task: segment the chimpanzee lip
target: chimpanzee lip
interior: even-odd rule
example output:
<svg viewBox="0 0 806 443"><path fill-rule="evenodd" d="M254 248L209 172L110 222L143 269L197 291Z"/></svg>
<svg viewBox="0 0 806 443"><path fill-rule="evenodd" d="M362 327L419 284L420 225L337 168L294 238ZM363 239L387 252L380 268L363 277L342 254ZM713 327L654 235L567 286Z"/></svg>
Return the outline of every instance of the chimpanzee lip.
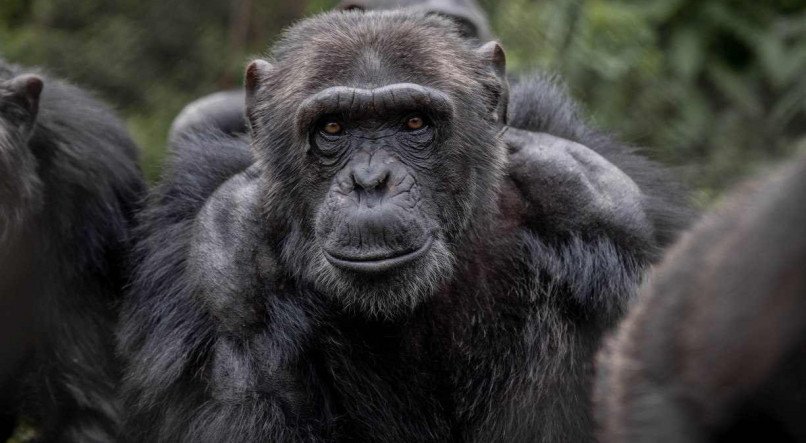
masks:
<svg viewBox="0 0 806 443"><path fill-rule="evenodd" d="M324 254L329 262L338 268L354 272L369 273L376 273L388 271L405 265L419 258L429 251L433 244L434 240L433 236L429 236L420 248L411 252L407 252L389 257L379 258L363 258L336 256L325 249Z"/></svg>

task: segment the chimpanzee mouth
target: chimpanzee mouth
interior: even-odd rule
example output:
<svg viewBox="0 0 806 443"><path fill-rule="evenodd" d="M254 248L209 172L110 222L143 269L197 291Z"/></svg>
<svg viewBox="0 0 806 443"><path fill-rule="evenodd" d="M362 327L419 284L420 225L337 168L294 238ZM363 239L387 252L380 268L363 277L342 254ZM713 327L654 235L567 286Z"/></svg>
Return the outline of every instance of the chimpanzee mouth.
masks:
<svg viewBox="0 0 806 443"><path fill-rule="evenodd" d="M429 236L421 247L415 251L399 253L384 254L384 256L350 257L324 250L324 254L326 258L330 263L339 268L344 270L363 273L379 273L389 271L403 266L420 258L430 250L433 244L434 240L433 236Z"/></svg>

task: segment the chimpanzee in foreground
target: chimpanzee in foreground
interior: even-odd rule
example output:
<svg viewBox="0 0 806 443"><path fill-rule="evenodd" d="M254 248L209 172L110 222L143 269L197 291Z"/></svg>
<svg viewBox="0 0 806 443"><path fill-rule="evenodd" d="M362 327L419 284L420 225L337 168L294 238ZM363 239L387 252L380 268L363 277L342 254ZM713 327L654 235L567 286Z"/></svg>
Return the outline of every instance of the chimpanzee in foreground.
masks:
<svg viewBox="0 0 806 443"><path fill-rule="evenodd" d="M137 149L119 120L112 116L112 111L73 85L0 61L0 414L2 421L0 440L4 441L13 431L18 414L32 419L41 439L48 441L108 441L116 435L119 420L117 394L119 368L114 358L114 325L126 272L125 263L134 211L146 191L137 164Z"/></svg>
<svg viewBox="0 0 806 443"><path fill-rule="evenodd" d="M620 318L647 268L687 219L681 197L663 169L585 125L564 92L540 77L520 82L508 103L504 55L498 44L473 45L447 19L419 12L334 12L303 21L289 30L267 60L253 60L246 72L246 106L250 139L194 131L174 138L171 164L140 220L135 251L137 269L123 309L118 349L126 357L124 437L136 441L340 441L536 441L576 441L593 436L588 400L595 352L602 334Z"/></svg>
<svg viewBox="0 0 806 443"><path fill-rule="evenodd" d="M806 219L806 153L764 180L755 180L739 188L720 208L707 216L676 245L642 291L640 299L601 355L597 389L597 414L603 442L806 441Z"/></svg>

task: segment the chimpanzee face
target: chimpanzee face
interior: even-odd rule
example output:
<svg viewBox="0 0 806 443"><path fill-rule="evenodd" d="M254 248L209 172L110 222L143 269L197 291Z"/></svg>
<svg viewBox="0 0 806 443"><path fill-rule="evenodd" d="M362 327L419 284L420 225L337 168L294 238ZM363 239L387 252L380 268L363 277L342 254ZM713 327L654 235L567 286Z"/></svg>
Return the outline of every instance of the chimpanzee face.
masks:
<svg viewBox="0 0 806 443"><path fill-rule="evenodd" d="M304 270L302 277L323 292L367 313L387 315L415 306L452 276L458 252L471 221L478 221L478 210L491 205L504 162L505 150L498 136L500 104L503 100L502 69L500 48L494 44L475 50L442 19L374 12L374 20L367 20L363 14L341 13L333 23L345 29L302 30L306 35L295 57L280 57L274 65L258 59L247 70L247 108L257 152L262 156L267 178L279 203L266 202L267 213L286 213L284 220L293 232L283 237L283 258L296 261L291 268ZM278 206L289 200L297 203L286 209ZM381 29L394 30L393 35L378 35ZM377 26L378 20L388 20L388 26Z"/></svg>

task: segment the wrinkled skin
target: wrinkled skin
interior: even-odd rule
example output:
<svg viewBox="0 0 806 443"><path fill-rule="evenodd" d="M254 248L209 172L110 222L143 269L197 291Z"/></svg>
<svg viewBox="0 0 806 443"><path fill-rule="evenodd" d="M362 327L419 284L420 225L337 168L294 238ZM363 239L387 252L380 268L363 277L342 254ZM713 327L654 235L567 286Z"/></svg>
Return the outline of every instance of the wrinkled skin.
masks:
<svg viewBox="0 0 806 443"><path fill-rule="evenodd" d="M187 134L172 145L173 162L142 216L136 255L138 266L123 311L118 350L127 358L125 437L135 441L221 441L236 435L243 441L578 441L592 438L588 399L593 354L601 336L625 310L645 270L685 220L685 211L665 171L609 138L587 128L562 90L539 76L514 87L508 102L503 52L497 44L471 45L442 17L409 12L361 13L330 13L300 23L288 31L267 60L254 60L247 69L244 89L250 141L213 131Z"/></svg>
<svg viewBox="0 0 806 443"><path fill-rule="evenodd" d="M428 276L422 280L438 280L439 274L449 272L438 260L428 260L433 254L449 260L444 242L452 234L443 229L451 220L445 220L444 209L434 204L443 184L425 178L439 168L437 125L442 122L441 130L448 131L446 121L452 111L450 99L438 91L407 84L394 84L386 87L372 89L334 88L326 89L305 101L298 110L298 124L306 133L323 117L340 126L338 135L315 130L311 138L311 150L317 158L322 174L332 177L314 222L315 237L327 262L335 268L339 279L361 290L344 293L353 303L364 304L373 299L371 310L382 313L389 308L388 295L366 295L367 290L371 293L389 292L384 274L398 274L397 279L414 280L404 275L416 273ZM406 127L406 121L413 118L420 119L421 128L413 129ZM377 276L378 289L369 288L367 275ZM409 294L398 297L409 305L417 302ZM417 294L421 291L415 288L410 294Z"/></svg>

